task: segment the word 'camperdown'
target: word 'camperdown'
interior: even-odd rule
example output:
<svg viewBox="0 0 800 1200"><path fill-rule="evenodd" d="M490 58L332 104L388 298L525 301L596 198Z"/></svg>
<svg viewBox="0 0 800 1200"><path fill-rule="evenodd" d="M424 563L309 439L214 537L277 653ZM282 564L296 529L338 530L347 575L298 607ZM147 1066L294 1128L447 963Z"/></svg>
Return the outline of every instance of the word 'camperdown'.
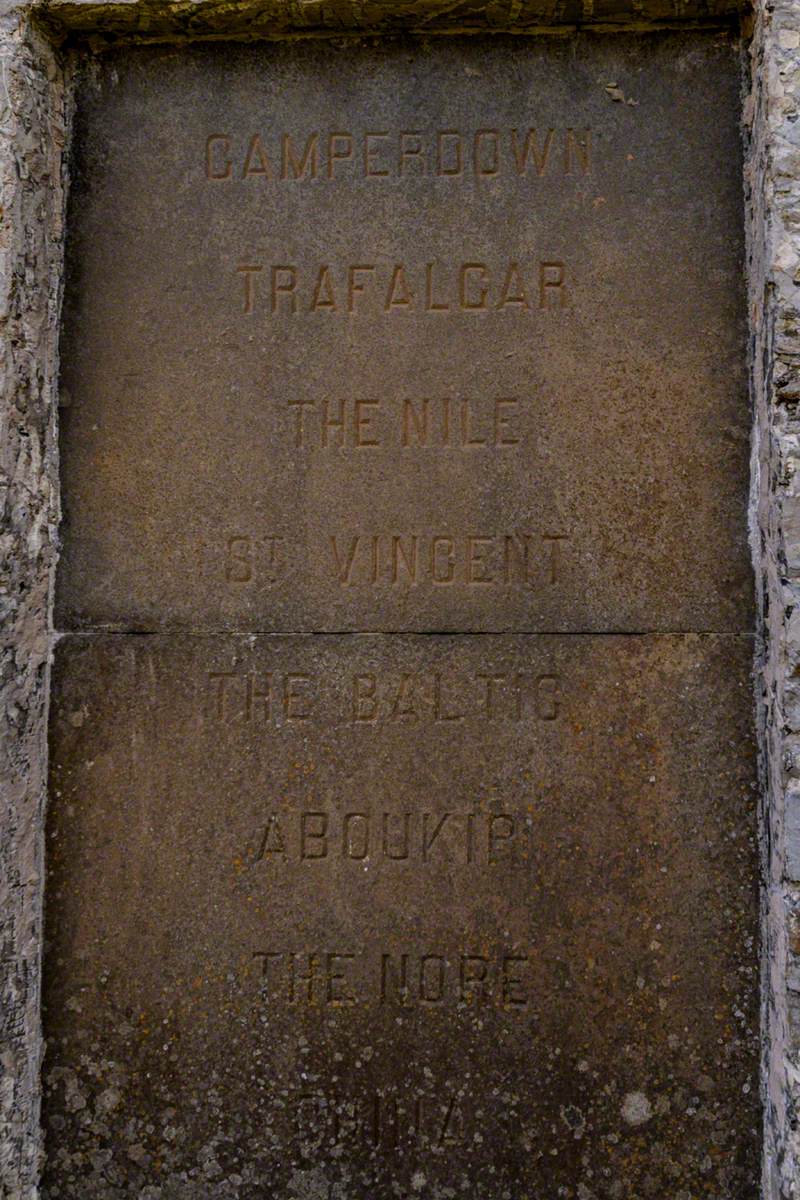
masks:
<svg viewBox="0 0 800 1200"><path fill-rule="evenodd" d="M385 129L312 131L299 135L283 132L246 134L212 133L206 138L204 157L205 178L214 182L253 181L284 183L352 179L382 180L429 177L453 181L466 177L491 179L502 175L534 179L545 176L588 175L591 169L591 129L551 128L483 128L469 132L456 129L391 131Z"/></svg>

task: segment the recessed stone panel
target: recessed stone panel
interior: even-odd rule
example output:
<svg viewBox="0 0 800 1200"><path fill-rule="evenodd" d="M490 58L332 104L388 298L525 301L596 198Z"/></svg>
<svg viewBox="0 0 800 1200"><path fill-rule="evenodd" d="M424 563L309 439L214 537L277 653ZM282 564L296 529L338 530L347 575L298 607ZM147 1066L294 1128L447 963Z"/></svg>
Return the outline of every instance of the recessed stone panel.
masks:
<svg viewBox="0 0 800 1200"><path fill-rule="evenodd" d="M749 638L725 636L567 637L334 636L221 638L106 636L65 638L58 646L52 726L52 793L48 842L45 1102L48 1200L157 1196L166 1200L410 1196L496 1200L506 1197L755 1197L758 1176L756 895Z"/></svg>
<svg viewBox="0 0 800 1200"><path fill-rule="evenodd" d="M58 621L63 628L254 630L741 630L750 627L750 584L745 528L748 416L745 387L737 53L724 35L674 37L204 46L105 54L84 73L77 104L63 359L64 550L59 579Z"/></svg>

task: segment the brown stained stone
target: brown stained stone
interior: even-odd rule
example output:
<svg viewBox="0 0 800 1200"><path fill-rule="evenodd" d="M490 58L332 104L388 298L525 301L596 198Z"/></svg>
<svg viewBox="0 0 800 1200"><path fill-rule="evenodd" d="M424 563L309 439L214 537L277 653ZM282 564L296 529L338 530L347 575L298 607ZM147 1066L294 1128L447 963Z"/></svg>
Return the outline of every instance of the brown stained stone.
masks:
<svg viewBox="0 0 800 1200"><path fill-rule="evenodd" d="M689 25L694 22L733 22L750 7L746 0L595 0L591 3L576 0L482 0L375 0L191 0L76 0L43 0L38 9L39 17L56 37L130 38L144 41L211 37L270 38L296 34L382 33L415 30L425 33L465 30L491 33L512 29L518 33L569 26L592 26L599 29L634 27L641 29L649 24Z"/></svg>
<svg viewBox="0 0 800 1200"><path fill-rule="evenodd" d="M59 627L265 631L340 630L747 630L751 620L751 586L745 530L748 416L744 375L737 49L718 34L535 42L510 40L162 48L107 54L87 67L78 96L64 336L62 441L65 521L58 607ZM413 401L417 423L428 400L428 446L403 445L403 402ZM324 405L333 419L344 405L344 447L332 425L323 446ZM294 179L306 149L316 147L316 178ZM516 166L527 137L535 126L525 175ZM441 134L443 173L436 175L437 131ZM409 413L407 440L421 436ZM271 267L279 289L271 312Z"/></svg>
<svg viewBox="0 0 800 1200"><path fill-rule="evenodd" d="M756 876L749 638L736 636L550 637L342 636L209 638L104 635L63 639L58 646L52 719L52 793L48 846L45 1112L48 1154L46 1200L99 1197L382 1200L391 1196L475 1200L560 1196L590 1200L694 1197L755 1200L758 1174ZM397 989L404 954L408 992Z"/></svg>

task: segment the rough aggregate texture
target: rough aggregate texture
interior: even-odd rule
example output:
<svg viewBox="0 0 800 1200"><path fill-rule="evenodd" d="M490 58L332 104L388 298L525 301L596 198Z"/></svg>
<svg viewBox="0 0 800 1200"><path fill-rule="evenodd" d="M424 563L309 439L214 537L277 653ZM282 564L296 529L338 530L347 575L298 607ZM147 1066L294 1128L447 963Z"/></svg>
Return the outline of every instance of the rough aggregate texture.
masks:
<svg viewBox="0 0 800 1200"><path fill-rule="evenodd" d="M800 9L793 3L759 5L751 48L751 82L744 112L749 147L745 175L748 222L752 392L755 408L751 524L759 606L759 628L764 639L757 677L760 705L760 741L764 787L762 828L765 881L763 951L764 1010L762 1036L765 1136L763 1194L771 1200L795 1200L800 1194L800 685L800 486L800 379L800 220L798 216L798 181L800 170Z"/></svg>
<svg viewBox="0 0 800 1200"><path fill-rule="evenodd" d="M0 765L3 805L0 826L0 1194L8 1200L26 1200L34 1194L39 1165L39 1073L41 1049L39 1009L42 873L42 832L47 760L45 735L48 671L50 593L58 510L55 428L56 319L61 261L62 203L61 154L64 142L63 79L52 52L23 16L3 15L0 31L0 339L2 362L0 405Z"/></svg>

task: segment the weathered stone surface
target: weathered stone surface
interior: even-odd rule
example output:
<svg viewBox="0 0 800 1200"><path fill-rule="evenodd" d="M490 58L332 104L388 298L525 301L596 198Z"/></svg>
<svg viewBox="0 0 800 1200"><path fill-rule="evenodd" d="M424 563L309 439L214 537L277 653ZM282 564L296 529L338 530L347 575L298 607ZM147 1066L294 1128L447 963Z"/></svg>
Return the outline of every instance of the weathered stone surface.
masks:
<svg viewBox="0 0 800 1200"><path fill-rule="evenodd" d="M0 18L0 71L3 83L0 104L0 523L0 1059L0 1194L4 1200L27 1200L34 1195L40 1167L39 1080L42 1046L39 1011L45 796L47 784L46 725L48 705L51 599L59 509L55 420L57 320L63 225L62 154L65 122L63 73L51 50L23 13Z"/></svg>
<svg viewBox="0 0 800 1200"><path fill-rule="evenodd" d="M523 630L748 630L751 579L745 533L748 414L744 388L736 53L724 36L652 39L404 43L359 48L318 44L160 49L105 56L86 71L79 95L63 363L65 524L58 619L63 628Z"/></svg>
<svg viewBox="0 0 800 1200"><path fill-rule="evenodd" d="M457 6L446 0L230 0L119 0L109 3L96 0L46 0L38 6L40 17L58 39L69 35L111 41L122 37L138 40L188 39L218 36L253 38L302 33L342 34L411 31L423 33L466 31L495 32L505 30L534 33L545 29L576 27L619 28L731 22L750 7L744 0L520 0L512 5L495 0L462 0Z"/></svg>
<svg viewBox="0 0 800 1200"><path fill-rule="evenodd" d="M755 1198L757 1170L756 917L749 638L725 636L596 637L105 637L63 638L58 647L52 727L53 786L48 845L47 1198L212 1198L421 1196L494 1200L510 1196ZM398 989L405 954L408 995Z"/></svg>
<svg viewBox="0 0 800 1200"><path fill-rule="evenodd" d="M797 219L799 189L797 112L800 99L800 10L791 2L757 6L755 31L750 46L751 87L745 108L749 302L751 318L751 391L755 407L752 524L757 577L758 627L764 634L757 669L763 794L761 831L765 893L763 912L764 1011L763 1016L765 1130L762 1189L767 1200L797 1200L800 1195L800 1072L800 821L800 716L798 678L800 667L800 488L800 413L800 243Z"/></svg>

